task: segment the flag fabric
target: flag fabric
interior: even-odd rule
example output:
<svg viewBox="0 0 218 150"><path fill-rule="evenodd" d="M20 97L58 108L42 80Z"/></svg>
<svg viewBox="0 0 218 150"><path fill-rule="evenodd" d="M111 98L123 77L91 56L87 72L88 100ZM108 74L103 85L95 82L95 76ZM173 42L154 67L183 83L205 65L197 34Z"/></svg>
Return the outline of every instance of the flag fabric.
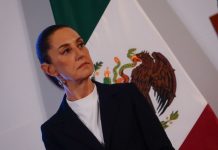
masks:
<svg viewBox="0 0 218 150"><path fill-rule="evenodd" d="M50 0L50 2L54 16L56 24L66 24L71 26L80 33L80 34L83 38L84 41L87 42L101 17L109 2L109 0L60 0Z"/></svg>
<svg viewBox="0 0 218 150"><path fill-rule="evenodd" d="M132 70L142 62L139 62L133 66L129 56L134 53L134 54L139 53L144 50L150 53L155 52L159 52L165 56L175 70L176 80L177 85L176 90L176 95L171 104L161 116L157 111L157 114L163 126L175 149L188 150L196 149L201 150L218 150L218 120L205 99L193 83L169 47L138 3L137 0L94 0L90 1L80 0L50 0L53 13L57 24L66 24L70 25L77 30L87 43L86 43L95 64L95 71L93 76L97 81L112 84L121 79L120 72L125 70L125 75L131 79ZM154 107L156 110L158 106L152 88L149 93L150 96Z"/></svg>

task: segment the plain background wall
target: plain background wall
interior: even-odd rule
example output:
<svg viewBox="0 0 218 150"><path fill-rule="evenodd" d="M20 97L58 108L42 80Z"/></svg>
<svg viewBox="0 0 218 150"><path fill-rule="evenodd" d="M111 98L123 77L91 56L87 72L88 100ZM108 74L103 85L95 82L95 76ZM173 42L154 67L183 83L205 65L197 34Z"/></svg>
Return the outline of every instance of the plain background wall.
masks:
<svg viewBox="0 0 218 150"><path fill-rule="evenodd" d="M18 150L37 150L44 149L43 144L41 140L40 125L56 111L60 103L63 93L64 92L54 86L39 69L39 63L35 55L35 40L41 30L47 26L54 23L49 1L41 0L0 0L0 17L1 21L0 36L1 45L0 46L1 51L0 60L0 67L1 71L0 80L0 122L0 149L5 150L15 149ZM139 0L139 1L150 18L168 44L191 78L218 114L218 108L216 100L218 99L218 93L216 89L218 73L207 56L204 54L202 49L178 17L170 6L166 1Z"/></svg>
<svg viewBox="0 0 218 150"><path fill-rule="evenodd" d="M218 72L218 58L217 60L218 54L218 50L217 52L218 46L218 36L215 31L209 18L210 17L216 14L218 14L218 1L216 0L204 1L206 0L167 0L168 2L185 26L202 49L205 54L210 60L217 70Z"/></svg>
<svg viewBox="0 0 218 150"><path fill-rule="evenodd" d="M0 150L42 150L44 147L41 138L40 125L57 110L60 100L59 100L62 95L62 91L58 89L49 82L39 69L39 64L35 54L35 40L40 31L47 26L54 23L49 1L41 0L0 0L0 17L1 21L0 36L1 43L0 46L1 53L0 58L0 67L1 71L0 80L0 123Z"/></svg>
<svg viewBox="0 0 218 150"><path fill-rule="evenodd" d="M40 132L39 126L42 121L45 114L41 100L42 99L37 78L36 75L36 71L34 67L33 56L30 45L30 42L26 28L25 20L23 16L23 10L20 1L10 0L0 1L0 17L1 21L0 36L0 42L1 40L0 48L1 52L0 59L0 65L1 71L0 80L0 95L1 99L0 104L0 150L27 149L33 149L33 146L36 146L36 149L41 149L43 148L39 138L40 136Z"/></svg>

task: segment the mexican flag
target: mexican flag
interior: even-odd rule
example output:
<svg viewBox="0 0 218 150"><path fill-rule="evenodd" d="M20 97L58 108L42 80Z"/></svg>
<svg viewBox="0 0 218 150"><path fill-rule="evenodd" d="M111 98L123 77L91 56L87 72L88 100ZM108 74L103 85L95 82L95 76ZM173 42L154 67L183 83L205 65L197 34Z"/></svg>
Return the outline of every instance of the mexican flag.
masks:
<svg viewBox="0 0 218 150"><path fill-rule="evenodd" d="M173 85L176 85L175 91L175 96L162 115L158 111L158 105L157 96L154 96L155 91L155 87L150 87L149 94L154 108L163 126L175 149L188 150L218 150L218 120L205 99L193 83L165 41L161 36L146 14L136 0L66 0L50 0L51 5L56 24L68 24L77 30L84 39L95 64L95 70L93 77L95 80L109 84L113 84L123 82L131 82L131 78L133 77L133 70L144 62L133 62L130 57L143 51L146 51L155 64L158 60L158 58L152 57L152 53L159 52L173 69L173 72L176 78ZM122 75L125 75L129 79L125 81ZM156 69L163 67L157 65Z"/></svg>

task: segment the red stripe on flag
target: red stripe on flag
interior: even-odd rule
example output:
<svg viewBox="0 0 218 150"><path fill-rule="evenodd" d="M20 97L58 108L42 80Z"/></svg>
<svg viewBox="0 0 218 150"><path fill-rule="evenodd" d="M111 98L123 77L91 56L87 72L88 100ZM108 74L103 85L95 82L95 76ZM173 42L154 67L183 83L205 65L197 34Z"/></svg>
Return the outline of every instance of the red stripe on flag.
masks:
<svg viewBox="0 0 218 150"><path fill-rule="evenodd" d="M218 120L216 116L209 105L207 105L197 121L192 129L186 138L184 142L180 148L180 150L218 150Z"/></svg>

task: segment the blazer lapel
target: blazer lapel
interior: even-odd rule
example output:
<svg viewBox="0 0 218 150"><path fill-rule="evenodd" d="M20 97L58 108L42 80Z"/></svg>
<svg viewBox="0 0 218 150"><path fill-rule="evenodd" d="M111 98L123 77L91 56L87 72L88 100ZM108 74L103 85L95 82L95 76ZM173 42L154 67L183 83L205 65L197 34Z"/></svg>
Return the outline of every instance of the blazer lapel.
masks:
<svg viewBox="0 0 218 150"><path fill-rule="evenodd" d="M99 97L100 106L101 120L103 133L105 145L105 147L110 147L111 135L114 123L116 116L116 114L119 109L119 102L118 104L119 98L119 94L117 90L113 88L112 89L110 85L104 85L100 83L96 82L94 83L96 84Z"/></svg>
<svg viewBox="0 0 218 150"><path fill-rule="evenodd" d="M78 117L75 112L73 112L71 108L68 105L66 101L66 96L64 96L62 103L59 110L59 113L61 113L63 117L63 123L62 121L63 127L63 133L82 143L83 143L92 149L99 150L103 150L104 148L103 146L92 133L82 122Z"/></svg>

